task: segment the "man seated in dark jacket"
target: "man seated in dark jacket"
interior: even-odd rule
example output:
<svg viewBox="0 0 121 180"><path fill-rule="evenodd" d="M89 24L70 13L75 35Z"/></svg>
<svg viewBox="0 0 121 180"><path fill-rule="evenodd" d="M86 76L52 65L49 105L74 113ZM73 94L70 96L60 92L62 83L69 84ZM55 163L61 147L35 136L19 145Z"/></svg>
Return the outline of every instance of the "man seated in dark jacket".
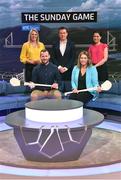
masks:
<svg viewBox="0 0 121 180"><path fill-rule="evenodd" d="M31 100L37 100L42 98L43 97L48 97L46 98L53 97L59 99L61 99L61 91L60 93L59 89L61 86L61 79L57 66L50 62L49 63L50 56L49 52L46 50L42 50L40 53L40 55L41 63L34 67L32 74L32 82L30 83L30 87L34 89L31 94ZM51 85L51 87L40 86L36 86L36 88L34 83L39 83L47 85Z"/></svg>

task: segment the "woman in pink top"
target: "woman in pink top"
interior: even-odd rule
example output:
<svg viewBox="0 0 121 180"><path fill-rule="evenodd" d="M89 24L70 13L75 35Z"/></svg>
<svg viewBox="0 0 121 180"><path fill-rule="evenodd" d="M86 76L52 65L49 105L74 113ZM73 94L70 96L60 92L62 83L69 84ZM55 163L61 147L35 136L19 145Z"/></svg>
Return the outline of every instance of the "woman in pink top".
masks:
<svg viewBox="0 0 121 180"><path fill-rule="evenodd" d="M101 40L101 34L98 32L94 32L93 35L93 42L95 42L91 45L90 46L88 52L89 50L89 54L93 64L94 65L96 66L98 73L99 82L100 81L104 81L108 79L108 72L106 63L108 59L108 48L107 44L102 43Z"/></svg>

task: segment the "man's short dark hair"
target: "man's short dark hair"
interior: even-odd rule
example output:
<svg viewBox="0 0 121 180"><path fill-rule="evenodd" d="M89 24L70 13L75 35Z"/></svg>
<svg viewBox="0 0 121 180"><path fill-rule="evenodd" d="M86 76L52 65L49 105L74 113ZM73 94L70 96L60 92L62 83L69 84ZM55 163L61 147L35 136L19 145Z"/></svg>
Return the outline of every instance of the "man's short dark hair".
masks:
<svg viewBox="0 0 121 180"><path fill-rule="evenodd" d="M40 53L44 52L48 52L48 53L50 52L46 49L44 49L40 51Z"/></svg>
<svg viewBox="0 0 121 180"><path fill-rule="evenodd" d="M58 32L61 30L66 30L68 34L69 31L68 28L64 27L60 27L58 30Z"/></svg>

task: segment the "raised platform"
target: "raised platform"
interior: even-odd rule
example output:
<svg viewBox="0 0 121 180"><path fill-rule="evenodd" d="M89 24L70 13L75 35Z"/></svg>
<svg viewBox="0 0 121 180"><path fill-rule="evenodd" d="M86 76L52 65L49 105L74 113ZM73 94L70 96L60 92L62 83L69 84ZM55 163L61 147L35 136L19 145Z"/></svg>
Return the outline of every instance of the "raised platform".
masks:
<svg viewBox="0 0 121 180"><path fill-rule="evenodd" d="M77 168L81 168L101 166L114 164L120 162L121 162L121 156L120 154L121 150L121 146L118 144L121 144L121 133L115 131L103 129L95 128L94 127L92 135L86 146L79 159L75 161L61 162L52 163L42 162L27 161L24 157L15 139L13 134L13 130L11 130L0 132L0 153L0 164L5 165L17 167L39 169L56 169ZM14 159L13 157L14 154Z"/></svg>

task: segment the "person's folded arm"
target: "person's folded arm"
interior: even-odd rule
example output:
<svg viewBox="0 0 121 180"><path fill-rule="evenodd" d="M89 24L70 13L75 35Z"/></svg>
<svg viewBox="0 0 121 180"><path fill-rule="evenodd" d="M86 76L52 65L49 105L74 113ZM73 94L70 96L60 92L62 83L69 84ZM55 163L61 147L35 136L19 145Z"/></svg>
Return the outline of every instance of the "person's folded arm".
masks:
<svg viewBox="0 0 121 180"><path fill-rule="evenodd" d="M103 65L108 59L108 50L107 46L104 50L104 57L100 62L95 65L95 67L97 67Z"/></svg>

